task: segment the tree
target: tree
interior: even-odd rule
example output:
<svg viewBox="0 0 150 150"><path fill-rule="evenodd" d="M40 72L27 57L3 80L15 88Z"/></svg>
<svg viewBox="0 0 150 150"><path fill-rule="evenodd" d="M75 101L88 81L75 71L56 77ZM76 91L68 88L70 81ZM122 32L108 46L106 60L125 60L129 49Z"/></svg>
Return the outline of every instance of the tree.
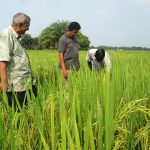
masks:
<svg viewBox="0 0 150 150"><path fill-rule="evenodd" d="M39 41L38 37L34 37L36 38L32 38L32 42L31 49L35 50L40 49L39 42Z"/></svg>
<svg viewBox="0 0 150 150"><path fill-rule="evenodd" d="M27 49L31 49L32 39L31 35L29 34L24 34L22 37L21 43L24 48Z"/></svg>
<svg viewBox="0 0 150 150"><path fill-rule="evenodd" d="M30 34L24 34L22 37L21 43L24 48L27 49L39 49L39 46L38 37L34 38L32 38Z"/></svg>
<svg viewBox="0 0 150 150"><path fill-rule="evenodd" d="M78 43L79 45L79 49L83 50L87 50L89 48L90 42L87 36L83 35L80 31L77 36Z"/></svg>
<svg viewBox="0 0 150 150"><path fill-rule="evenodd" d="M68 21L61 21L63 22L58 21L52 24L48 27L43 30L39 37L39 44L40 44L42 48L48 48L46 49L55 48L53 49L57 48L59 39L63 33L67 30L69 23Z"/></svg>

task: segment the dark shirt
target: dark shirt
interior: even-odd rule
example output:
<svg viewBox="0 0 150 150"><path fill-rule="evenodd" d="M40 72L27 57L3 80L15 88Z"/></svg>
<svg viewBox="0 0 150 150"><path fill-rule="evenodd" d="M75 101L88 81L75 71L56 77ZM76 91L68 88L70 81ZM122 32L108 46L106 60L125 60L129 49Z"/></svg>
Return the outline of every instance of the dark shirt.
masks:
<svg viewBox="0 0 150 150"><path fill-rule="evenodd" d="M73 69L78 70L79 68L79 57L78 50L77 41L75 37L72 38L67 36L66 32L65 34L60 37L58 47L58 51L63 53L65 66L67 70ZM61 66L59 63L59 67L61 68Z"/></svg>

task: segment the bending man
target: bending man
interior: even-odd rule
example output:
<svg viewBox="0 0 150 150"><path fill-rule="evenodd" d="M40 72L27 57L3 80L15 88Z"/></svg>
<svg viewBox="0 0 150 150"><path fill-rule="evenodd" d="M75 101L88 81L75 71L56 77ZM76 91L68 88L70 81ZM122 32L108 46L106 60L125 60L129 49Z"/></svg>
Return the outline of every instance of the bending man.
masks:
<svg viewBox="0 0 150 150"><path fill-rule="evenodd" d="M106 68L108 72L109 70L110 72L111 66L111 62L109 54L105 51L103 50L105 49L90 49L87 54L86 56L86 60L90 69L93 70L98 70L98 71L104 68Z"/></svg>

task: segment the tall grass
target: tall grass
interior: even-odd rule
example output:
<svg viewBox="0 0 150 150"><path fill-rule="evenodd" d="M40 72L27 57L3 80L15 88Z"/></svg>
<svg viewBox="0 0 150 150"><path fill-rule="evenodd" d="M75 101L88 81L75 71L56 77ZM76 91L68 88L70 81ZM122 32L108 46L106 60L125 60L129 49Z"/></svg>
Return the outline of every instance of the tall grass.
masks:
<svg viewBox="0 0 150 150"><path fill-rule="evenodd" d="M103 72L91 72L88 67L85 61L86 52L80 52L81 70L77 73L71 73L64 89L64 81L60 71L58 68L58 53L49 51L28 51L31 62L33 73L37 80L38 92L38 97L30 96L27 92L28 102L28 106L21 108L19 112L17 112L12 108L8 107L7 102L7 98L4 93L0 95L0 149L20 149L18 150L26 149L30 150L37 149L75 149L82 150L80 149L112 150L110 149L119 150L149 150L150 148L150 60L150 52L115 51L109 52L112 60L112 69L110 73L102 71Z"/></svg>

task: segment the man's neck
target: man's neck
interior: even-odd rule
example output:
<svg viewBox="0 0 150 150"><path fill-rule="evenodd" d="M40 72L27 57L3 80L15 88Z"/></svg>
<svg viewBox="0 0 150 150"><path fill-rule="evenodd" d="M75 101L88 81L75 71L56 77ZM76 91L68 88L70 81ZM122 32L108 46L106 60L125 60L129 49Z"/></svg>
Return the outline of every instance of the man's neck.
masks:
<svg viewBox="0 0 150 150"><path fill-rule="evenodd" d="M67 37L72 38L73 38L70 33L70 31L67 31L66 33Z"/></svg>

